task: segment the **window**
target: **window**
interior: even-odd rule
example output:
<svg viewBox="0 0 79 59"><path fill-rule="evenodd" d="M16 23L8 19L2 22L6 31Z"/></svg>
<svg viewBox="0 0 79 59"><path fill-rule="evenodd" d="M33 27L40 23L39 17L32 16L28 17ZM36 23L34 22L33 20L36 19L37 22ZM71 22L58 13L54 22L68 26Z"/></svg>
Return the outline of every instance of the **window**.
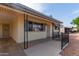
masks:
<svg viewBox="0 0 79 59"><path fill-rule="evenodd" d="M55 30L58 30L60 28L57 26L55 26Z"/></svg>
<svg viewBox="0 0 79 59"><path fill-rule="evenodd" d="M29 24L29 31L32 31L33 29L32 23L33 24L32 22L29 22L28 26Z"/></svg>
<svg viewBox="0 0 79 59"><path fill-rule="evenodd" d="M28 26L29 31L44 31L45 29L45 25L40 23L37 23L29 21Z"/></svg>

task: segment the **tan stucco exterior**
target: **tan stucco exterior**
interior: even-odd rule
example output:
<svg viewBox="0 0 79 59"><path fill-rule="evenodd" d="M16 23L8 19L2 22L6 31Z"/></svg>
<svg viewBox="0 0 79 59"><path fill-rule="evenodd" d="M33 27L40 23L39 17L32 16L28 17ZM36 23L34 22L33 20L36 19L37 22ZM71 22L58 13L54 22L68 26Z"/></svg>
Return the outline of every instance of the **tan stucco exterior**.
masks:
<svg viewBox="0 0 79 59"><path fill-rule="evenodd" d="M5 8L0 7L0 14L1 12L0 17L1 15L0 20L0 39L2 36L2 28L1 30L2 26L1 25L5 23L8 24L10 24L10 37L14 39L16 42L20 43L24 42L24 18L24 14L22 13L16 12L12 10ZM52 37L52 27L55 25L52 26L53 23L51 21L47 21L47 20L33 15L29 14L28 15L28 20L34 22L46 24L45 29L45 31L40 31L36 32L32 31L28 32L28 37L28 41L36 40L49 37ZM27 42L27 38L26 38L26 40ZM25 37L27 37L27 34L26 36ZM27 14L27 13L26 12L26 14ZM26 35L26 32L25 33Z"/></svg>

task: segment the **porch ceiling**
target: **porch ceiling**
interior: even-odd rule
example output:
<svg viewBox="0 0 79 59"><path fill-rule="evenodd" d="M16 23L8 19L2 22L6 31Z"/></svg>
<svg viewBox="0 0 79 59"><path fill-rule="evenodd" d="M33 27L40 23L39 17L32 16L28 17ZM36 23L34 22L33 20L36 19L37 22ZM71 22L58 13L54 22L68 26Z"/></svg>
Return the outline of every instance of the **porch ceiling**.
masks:
<svg viewBox="0 0 79 59"><path fill-rule="evenodd" d="M8 14L0 13L0 20L5 20L9 21L15 18L16 17L12 17L14 16Z"/></svg>
<svg viewBox="0 0 79 59"><path fill-rule="evenodd" d="M1 7L0 8L0 21L5 21L3 20L8 21L10 21L16 18L17 17L17 13L11 10Z"/></svg>

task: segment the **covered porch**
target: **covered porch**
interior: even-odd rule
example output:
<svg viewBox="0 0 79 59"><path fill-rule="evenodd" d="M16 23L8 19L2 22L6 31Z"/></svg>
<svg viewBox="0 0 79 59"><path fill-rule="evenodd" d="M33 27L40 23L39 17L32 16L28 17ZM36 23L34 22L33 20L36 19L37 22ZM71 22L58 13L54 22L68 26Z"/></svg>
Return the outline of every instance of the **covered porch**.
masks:
<svg viewBox="0 0 79 59"><path fill-rule="evenodd" d="M4 39L4 38L10 38L16 41L18 44L20 40L23 38L23 35L22 35L22 38L20 38L20 33L24 33L23 30L21 30L22 27L24 29L24 24L23 24L24 22L23 22L23 17L22 14L19 13L10 9L8 9L8 7L2 6L0 5L0 38ZM19 17L19 16L21 16ZM19 29L20 29L20 30Z"/></svg>
<svg viewBox="0 0 79 59"><path fill-rule="evenodd" d="M0 5L0 38L5 39L6 38L10 38L17 42L18 43L22 43L24 48L25 47L29 44L26 43L36 40L45 39L53 36L53 32L54 28L55 25L53 21L50 21L46 19L40 17L27 13L26 14L23 10L23 12L18 10L16 10L12 8L10 8L6 6ZM30 25L35 27L35 29L31 27L30 29L29 27L31 26L27 26ZM40 27L39 28L39 29L36 28Z"/></svg>
<svg viewBox="0 0 79 59"><path fill-rule="evenodd" d="M28 48L29 47L30 49L30 46L33 47L31 46L39 43L39 45L42 41L42 43L45 42L51 41L52 42L53 41L55 44L56 42L51 39L53 39L52 36L53 38L53 33L54 27L55 25L53 21L50 21L46 19L40 17L27 13L22 12L8 7L0 5L0 35L1 49L6 52L7 50L9 53L9 51L4 48L10 49L10 51L11 53L11 49L12 47L14 51L15 50L15 53L12 55L19 53L19 54L23 53L21 54L26 55L23 50L23 48ZM27 30L29 29L28 23L30 23L29 26L30 24L35 25L35 27L39 26L39 28L41 24L42 29L41 27L39 32L38 30L40 29L34 29L36 30L32 29L32 31ZM22 43L22 46L19 45ZM35 48L41 47L39 46ZM17 50L19 52L16 53ZM47 46L48 48L48 45L44 45ZM19 47L20 50L18 50ZM44 29L43 27L44 24ZM52 47L54 48L53 45ZM3 51L2 53L4 53ZM59 43L58 44L59 46Z"/></svg>
<svg viewBox="0 0 79 59"><path fill-rule="evenodd" d="M23 27L24 28L24 24L21 24L21 23L24 23L22 22L22 16L21 15L23 15L17 12L10 9L9 9L6 7L5 6L2 6L0 5L0 55L3 56L5 55L6 56L7 55L7 56L13 56L16 55L16 56L24 56L24 55L27 55L24 52L21 46L18 44L20 39L22 39L22 38L20 38L20 33L23 33L23 32L20 32L21 30L20 28L22 28ZM21 16L20 18L19 16ZM21 25L23 25L22 27ZM21 25L20 25L21 24ZM21 27L20 26L21 26ZM20 29L20 30L19 30ZM20 39L19 38L20 38Z"/></svg>

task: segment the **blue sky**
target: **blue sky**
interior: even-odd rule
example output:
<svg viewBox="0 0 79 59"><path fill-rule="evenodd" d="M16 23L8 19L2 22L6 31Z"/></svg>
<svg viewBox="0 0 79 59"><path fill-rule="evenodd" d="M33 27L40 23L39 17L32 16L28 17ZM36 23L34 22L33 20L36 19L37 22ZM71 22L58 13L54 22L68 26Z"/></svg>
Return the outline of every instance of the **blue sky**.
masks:
<svg viewBox="0 0 79 59"><path fill-rule="evenodd" d="M73 19L78 16L79 16L79 4L75 3L69 3L71 4L67 3L39 3L41 4L37 3L35 4L23 4L34 9L44 14L49 16L52 15L54 19L55 17L58 21L59 20L63 22L64 26L68 26L69 27L73 25L70 24L72 20Z"/></svg>

